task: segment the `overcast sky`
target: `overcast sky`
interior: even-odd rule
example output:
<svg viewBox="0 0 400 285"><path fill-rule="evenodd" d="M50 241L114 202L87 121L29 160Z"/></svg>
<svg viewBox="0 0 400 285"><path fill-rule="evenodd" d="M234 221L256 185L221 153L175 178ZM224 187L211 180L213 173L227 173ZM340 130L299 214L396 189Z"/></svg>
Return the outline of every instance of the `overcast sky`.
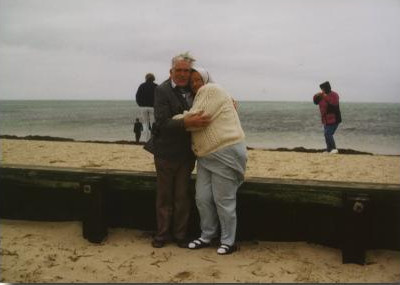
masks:
<svg viewBox="0 0 400 285"><path fill-rule="evenodd" d="M158 84L168 78L171 58L178 53L190 51L200 65L208 69L215 81L224 86L237 100L309 101L314 93L319 91L319 84L328 79L344 101L387 102L400 102L400 0L175 0L0 0L0 99L133 99L139 84L144 81L144 75L148 72L154 72Z"/></svg>

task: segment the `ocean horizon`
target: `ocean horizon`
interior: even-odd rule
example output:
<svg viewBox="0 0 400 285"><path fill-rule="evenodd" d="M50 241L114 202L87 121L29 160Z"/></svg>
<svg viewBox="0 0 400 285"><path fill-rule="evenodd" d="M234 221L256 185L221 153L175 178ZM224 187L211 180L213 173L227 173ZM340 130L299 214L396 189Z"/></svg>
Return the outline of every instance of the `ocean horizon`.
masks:
<svg viewBox="0 0 400 285"><path fill-rule="evenodd" d="M140 117L139 108L134 100L0 100L0 135L31 136L44 136L68 138L79 140L117 141L121 140L134 141L133 128L133 122L136 117ZM268 149L301 147L316 149L324 148L325 144L318 106L314 105L311 101L307 102L281 101L239 101L239 107L238 111L245 134L248 147ZM400 155L400 103L346 102L341 102L342 121L335 135L336 144L339 149L351 149L378 154Z"/></svg>

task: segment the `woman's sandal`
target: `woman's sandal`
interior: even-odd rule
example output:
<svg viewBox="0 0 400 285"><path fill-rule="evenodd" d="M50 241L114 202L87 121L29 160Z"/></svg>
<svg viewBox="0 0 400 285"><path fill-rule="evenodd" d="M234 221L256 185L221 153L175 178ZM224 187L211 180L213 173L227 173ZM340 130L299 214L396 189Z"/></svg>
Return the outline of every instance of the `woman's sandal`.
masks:
<svg viewBox="0 0 400 285"><path fill-rule="evenodd" d="M225 255L230 254L236 251L237 250L237 246L238 245L234 244L231 246L225 244L221 244L217 251L217 253L221 255Z"/></svg>
<svg viewBox="0 0 400 285"><path fill-rule="evenodd" d="M207 247L211 244L206 242L205 242L199 238L200 239L196 239L189 243L188 246L189 249L198 249L202 248Z"/></svg>

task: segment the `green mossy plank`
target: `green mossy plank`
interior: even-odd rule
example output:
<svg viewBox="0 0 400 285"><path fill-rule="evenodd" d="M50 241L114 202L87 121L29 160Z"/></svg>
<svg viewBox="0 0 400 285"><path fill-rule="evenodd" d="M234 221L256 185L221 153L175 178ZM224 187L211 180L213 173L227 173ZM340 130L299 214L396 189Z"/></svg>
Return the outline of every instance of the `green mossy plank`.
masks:
<svg viewBox="0 0 400 285"><path fill-rule="evenodd" d="M385 200L388 197L397 197L400 193L400 185L355 183L300 180L274 179L259 178L252 178L245 181L240 188L238 192L239 197L243 195L254 195L264 199L268 199L290 203L305 203L330 205L334 207L342 207L342 193L361 193L373 196L377 199ZM32 166L2 165L0 168L0 179L14 180L17 185L28 185L57 189L64 189L78 190L80 187L80 183L89 177L96 177L103 179L109 190L115 189L129 191L155 191L156 181L155 173L145 172L86 169L74 168L56 168Z"/></svg>
<svg viewBox="0 0 400 285"><path fill-rule="evenodd" d="M237 206L238 220L238 238L283 241L298 241L303 240L338 247L342 239L341 232L342 224L346 222L342 216L346 196L367 195L370 199L370 228L369 247L377 248L400 249L400 185L299 180L256 178L249 178L243 183L238 192ZM85 212L83 185L87 184L104 189L105 206L104 211L109 226L128 227L147 230L155 230L155 213L156 173L147 172L51 167L46 167L2 164L0 168L0 217L34 220L80 220ZM198 232L198 217L194 200L194 187L195 175L193 175L190 192L193 198L191 223L189 231L196 236Z"/></svg>

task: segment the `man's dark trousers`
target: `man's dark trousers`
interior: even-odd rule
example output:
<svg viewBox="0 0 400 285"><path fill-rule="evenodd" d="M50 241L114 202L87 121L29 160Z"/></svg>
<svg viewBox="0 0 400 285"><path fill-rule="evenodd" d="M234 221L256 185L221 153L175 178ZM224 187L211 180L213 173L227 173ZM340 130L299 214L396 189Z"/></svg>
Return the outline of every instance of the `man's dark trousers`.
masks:
<svg viewBox="0 0 400 285"><path fill-rule="evenodd" d="M157 233L154 239L161 241L167 241L171 239L171 235L176 240L184 240L186 237L191 205L191 198L189 190L190 177L195 165L195 159L191 158L184 160L168 160L157 157L154 158L157 175L157 191L156 204L157 226ZM172 233L168 232L171 227Z"/></svg>

